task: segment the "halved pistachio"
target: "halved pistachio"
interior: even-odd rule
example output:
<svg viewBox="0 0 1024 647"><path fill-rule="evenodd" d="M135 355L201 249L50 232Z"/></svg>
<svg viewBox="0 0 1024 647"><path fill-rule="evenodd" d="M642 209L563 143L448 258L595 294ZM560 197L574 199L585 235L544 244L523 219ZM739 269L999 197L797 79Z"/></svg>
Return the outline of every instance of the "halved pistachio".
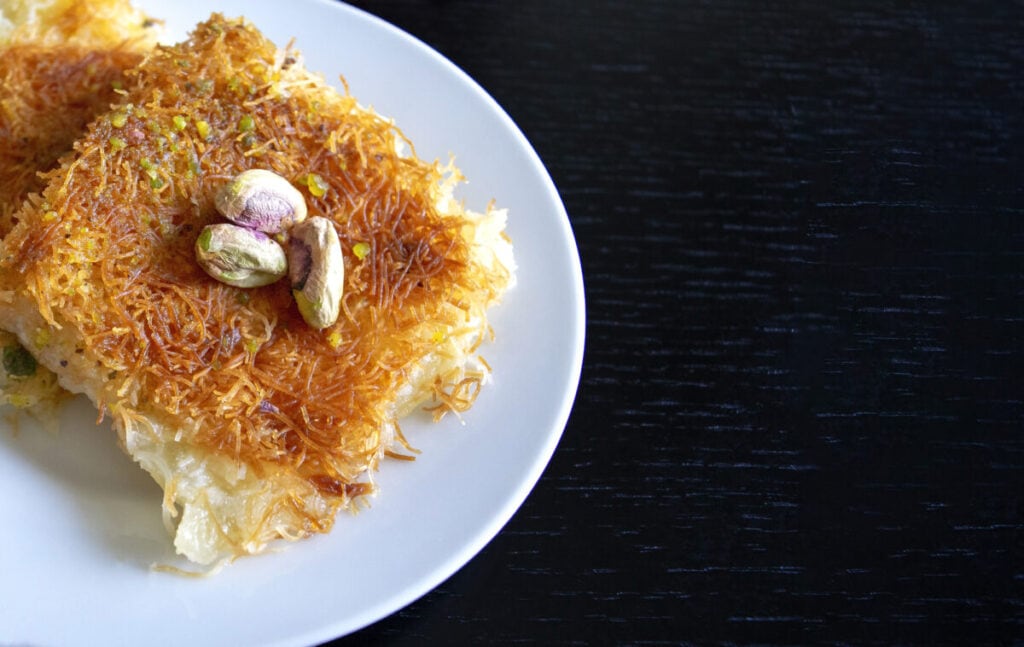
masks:
<svg viewBox="0 0 1024 647"><path fill-rule="evenodd" d="M198 263L211 277L229 285L246 288L268 285L287 275L287 258L282 246L262 232L228 223L220 223L205 227L196 241L195 252Z"/></svg>
<svg viewBox="0 0 1024 647"><path fill-rule="evenodd" d="M288 244L289 277L292 285L292 292L300 312L307 323L318 330L334 324L339 315L341 299L344 287L344 263L340 242L332 222L326 218L315 216L291 228Z"/></svg>
<svg viewBox="0 0 1024 647"><path fill-rule="evenodd" d="M271 171L260 169L251 169L241 173L221 188L215 196L215 206L221 214L237 224L272 234L278 233L305 219L307 214L307 207L302 193L283 177Z"/></svg>

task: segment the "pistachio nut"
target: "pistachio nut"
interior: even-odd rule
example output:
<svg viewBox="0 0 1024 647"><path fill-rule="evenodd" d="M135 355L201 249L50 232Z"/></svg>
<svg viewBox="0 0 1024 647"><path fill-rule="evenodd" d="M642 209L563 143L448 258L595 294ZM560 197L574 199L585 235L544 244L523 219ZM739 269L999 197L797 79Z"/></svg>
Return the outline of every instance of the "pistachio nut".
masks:
<svg viewBox="0 0 1024 647"><path fill-rule="evenodd" d="M201 267L212 277L226 284L242 288L265 286L287 275L287 258L282 246L262 232L228 223L207 225L200 234L195 245L196 258Z"/></svg>
<svg viewBox="0 0 1024 647"><path fill-rule="evenodd" d="M288 244L289 277L291 282L292 292L300 312L307 323L317 329L323 329L333 324L339 316L340 302L344 287L344 263L340 242L332 222L326 218L315 216L291 228Z"/></svg>
<svg viewBox="0 0 1024 647"><path fill-rule="evenodd" d="M259 169L251 169L241 173L221 188L215 196L215 206L221 214L237 224L272 234L278 233L305 219L307 214L307 207L303 195L285 178L270 171Z"/></svg>

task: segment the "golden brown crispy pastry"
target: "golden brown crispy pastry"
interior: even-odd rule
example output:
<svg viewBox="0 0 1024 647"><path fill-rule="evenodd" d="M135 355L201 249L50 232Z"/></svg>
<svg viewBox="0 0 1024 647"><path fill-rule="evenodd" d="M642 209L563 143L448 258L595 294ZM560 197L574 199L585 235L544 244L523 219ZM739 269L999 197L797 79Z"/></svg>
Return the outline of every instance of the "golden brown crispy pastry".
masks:
<svg viewBox="0 0 1024 647"><path fill-rule="evenodd" d="M475 351L488 334L486 311L513 282L512 247L503 233L505 213L489 208L483 215L466 211L450 196L458 171L416 159L394 126L305 70L294 51L279 50L250 25L215 15L179 46L160 47L127 77L121 103L92 123L59 168L47 174L43 196L30 198L2 249L0 325L15 331L40 362L57 372L64 387L87 394L112 419L125 449L165 488L165 512L179 552L199 563L261 551L276 537L292 539L331 528L336 512L372 490L366 473L400 441L397 419L430 398L443 410L469 407L486 372ZM329 218L342 242L346 287L337 324L314 330L299 315L287 280L247 291L212 280L195 262L193 248L200 229L221 219L214 207L214 195L232 176L247 168L267 168L289 180L305 194L310 215Z"/></svg>
<svg viewBox="0 0 1024 647"><path fill-rule="evenodd" d="M30 192L39 192L45 184L38 173L52 169L60 157L70 152L74 141L84 134L87 123L117 99L115 86L121 82L124 70L137 64L155 41L155 24L124 0L26 2L22 0L0 0L0 238L11 230L13 215ZM62 396L54 374L34 364L11 333L0 331L0 350L5 360L0 371L0 402L50 418L53 406Z"/></svg>
<svg viewBox="0 0 1024 647"><path fill-rule="evenodd" d="M4 0L0 5L0 236L5 235L12 225L11 218L29 192L42 190L43 184L37 173L53 168L60 156L70 152L73 142L84 133L85 125L117 99L116 90L126 69L137 64L154 43L155 33L152 22L125 1L117 0L31 2Z"/></svg>

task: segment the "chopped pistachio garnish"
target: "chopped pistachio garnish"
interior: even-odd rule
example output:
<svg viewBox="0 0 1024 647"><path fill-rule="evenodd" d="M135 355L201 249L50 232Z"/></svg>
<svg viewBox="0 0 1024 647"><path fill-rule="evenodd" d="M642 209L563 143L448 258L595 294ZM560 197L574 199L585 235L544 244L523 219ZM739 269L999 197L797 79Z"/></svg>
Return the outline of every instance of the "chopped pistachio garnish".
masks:
<svg viewBox="0 0 1024 647"><path fill-rule="evenodd" d="M151 182L157 179L158 175L156 171L156 165L148 158L143 158L140 162L140 166L149 178Z"/></svg>
<svg viewBox="0 0 1024 647"><path fill-rule="evenodd" d="M108 141L112 152L118 152L126 147L126 141L118 137L110 137Z"/></svg>
<svg viewBox="0 0 1024 647"><path fill-rule="evenodd" d="M37 367L37 363L34 357L24 348L18 344L12 344L3 349L2 365L7 374L13 377L29 377L35 374Z"/></svg>
<svg viewBox="0 0 1024 647"><path fill-rule="evenodd" d="M204 120L198 120L195 124L196 130L198 134L203 140L207 140L210 135L210 126L208 122Z"/></svg>
<svg viewBox="0 0 1024 647"><path fill-rule="evenodd" d="M9 394L5 396L8 404L20 409L27 409L33 404L34 400L29 396L21 394Z"/></svg>
<svg viewBox="0 0 1024 647"><path fill-rule="evenodd" d="M187 120L184 116L180 115L175 115L172 120L175 130L180 131L185 129L187 125Z"/></svg>
<svg viewBox="0 0 1024 647"><path fill-rule="evenodd" d="M252 116L247 114L242 116L239 120L238 125L238 130L241 132L249 132L255 130L255 121Z"/></svg>
<svg viewBox="0 0 1024 647"><path fill-rule="evenodd" d="M112 126L116 128L121 128L125 126L127 121L128 116L126 112L122 111L118 111L110 115L109 120Z"/></svg>
<svg viewBox="0 0 1024 647"><path fill-rule="evenodd" d="M328 185L320 175L313 173L309 173L306 177L305 182L310 193L315 197L320 197L324 196L328 189Z"/></svg>
<svg viewBox="0 0 1024 647"><path fill-rule="evenodd" d="M40 327L36 329L33 341L37 347L42 348L48 345L51 340L51 334L49 329Z"/></svg>
<svg viewBox="0 0 1024 647"><path fill-rule="evenodd" d="M371 249L370 245L365 242L360 242L355 244L352 248L353 253L359 260L363 260L370 253Z"/></svg>

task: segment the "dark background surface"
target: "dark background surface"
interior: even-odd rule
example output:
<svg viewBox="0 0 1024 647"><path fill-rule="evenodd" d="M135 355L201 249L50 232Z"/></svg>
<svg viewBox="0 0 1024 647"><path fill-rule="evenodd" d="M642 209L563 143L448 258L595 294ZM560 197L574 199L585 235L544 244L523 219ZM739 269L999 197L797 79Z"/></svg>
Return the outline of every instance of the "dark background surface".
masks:
<svg viewBox="0 0 1024 647"><path fill-rule="evenodd" d="M587 290L588 335L582 380L572 417L551 463L525 505L485 550L443 585L407 608L336 644L510 643L575 644L1021 644L1024 639L1024 401L1024 6L1019 2L573 2L406 1L353 3L421 38L469 73L507 110L536 148L558 186L577 238Z"/></svg>

